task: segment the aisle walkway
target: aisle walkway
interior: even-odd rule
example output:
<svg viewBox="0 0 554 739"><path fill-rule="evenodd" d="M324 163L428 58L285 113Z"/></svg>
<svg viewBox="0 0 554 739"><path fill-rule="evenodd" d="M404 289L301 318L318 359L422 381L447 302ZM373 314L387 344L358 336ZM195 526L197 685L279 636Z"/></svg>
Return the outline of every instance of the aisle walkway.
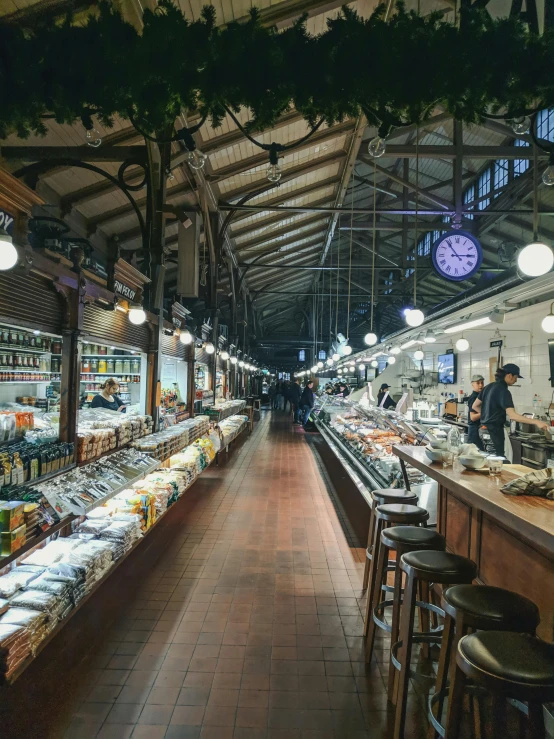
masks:
<svg viewBox="0 0 554 739"><path fill-rule="evenodd" d="M0 718L9 739L26 735L72 739L109 738L294 739L390 738L392 718L386 702L383 661L367 670L363 661L361 602L362 550L351 548L333 501L334 496L305 435L281 412L264 414L254 433L232 452L226 464L208 469L159 527L114 576L8 692L9 707ZM420 739L422 712L419 707L410 719L406 738ZM111 618L113 622L105 634L103 623Z"/></svg>

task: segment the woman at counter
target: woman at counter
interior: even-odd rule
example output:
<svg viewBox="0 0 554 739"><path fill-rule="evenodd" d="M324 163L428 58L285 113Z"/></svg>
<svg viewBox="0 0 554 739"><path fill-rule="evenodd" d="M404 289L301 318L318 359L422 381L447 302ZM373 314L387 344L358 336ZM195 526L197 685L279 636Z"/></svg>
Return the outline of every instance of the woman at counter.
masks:
<svg viewBox="0 0 554 739"><path fill-rule="evenodd" d="M388 391L390 387L387 383L383 383L380 388L377 398L377 403L378 407L381 407L386 410L390 409L394 410L396 407L396 403L391 396Z"/></svg>
<svg viewBox="0 0 554 739"><path fill-rule="evenodd" d="M504 458L504 427L507 415L512 420L524 423L530 423L541 429L547 428L548 424L538 419L533 419L522 416L515 411L512 397L509 387L513 386L521 377L519 366L509 363L498 369L495 375L495 382L491 383L484 388L473 403L471 416L480 413L481 427L478 431L486 451Z"/></svg>
<svg viewBox="0 0 554 739"><path fill-rule="evenodd" d="M126 412L126 406L123 402L117 395L119 388L119 383L113 378L104 381L106 382L101 387L101 392L96 395L92 401L91 408L103 408L115 411Z"/></svg>

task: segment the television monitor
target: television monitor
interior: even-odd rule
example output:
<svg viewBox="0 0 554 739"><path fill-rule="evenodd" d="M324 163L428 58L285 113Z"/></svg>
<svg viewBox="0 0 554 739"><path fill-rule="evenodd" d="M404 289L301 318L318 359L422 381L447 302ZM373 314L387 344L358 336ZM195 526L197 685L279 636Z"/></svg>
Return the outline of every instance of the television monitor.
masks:
<svg viewBox="0 0 554 739"><path fill-rule="evenodd" d="M438 382L441 384L456 384L457 365L456 360L456 355L452 353L446 354L438 355Z"/></svg>

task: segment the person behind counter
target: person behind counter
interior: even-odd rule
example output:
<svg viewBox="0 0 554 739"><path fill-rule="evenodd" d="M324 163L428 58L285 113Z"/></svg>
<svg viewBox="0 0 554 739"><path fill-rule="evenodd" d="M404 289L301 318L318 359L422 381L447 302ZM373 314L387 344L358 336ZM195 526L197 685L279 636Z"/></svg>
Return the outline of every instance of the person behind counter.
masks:
<svg viewBox="0 0 554 739"><path fill-rule="evenodd" d="M381 404L383 401L383 409L396 409L396 403L387 391L392 387L385 383L383 383L380 388L377 398L377 406L381 408Z"/></svg>
<svg viewBox="0 0 554 739"><path fill-rule="evenodd" d="M335 391L335 395L345 398L349 396L350 394L350 390L348 386L345 382L339 382L338 385L338 391L339 392Z"/></svg>
<svg viewBox="0 0 554 739"><path fill-rule="evenodd" d="M541 429L547 428L548 424L538 419L528 418L519 414L515 411L512 397L509 387L514 385L521 376L519 366L509 363L498 369L495 375L495 382L489 384L480 392L472 407L472 415L480 414L480 425L479 434L484 445L486 451L504 457L504 427L507 414L511 420L534 425Z"/></svg>
<svg viewBox="0 0 554 739"><path fill-rule="evenodd" d="M481 413L474 410L473 406L475 401L478 397L484 387L484 377L479 374L474 374L471 379L472 393L465 399L468 406L468 443L474 443L480 450L484 450L484 446L479 434L479 430L481 423Z"/></svg>
<svg viewBox="0 0 554 739"><path fill-rule="evenodd" d="M123 402L117 395L119 388L119 383L113 378L109 378L101 387L101 392L94 397L91 403L91 408L103 408L115 411L126 412L126 406Z"/></svg>

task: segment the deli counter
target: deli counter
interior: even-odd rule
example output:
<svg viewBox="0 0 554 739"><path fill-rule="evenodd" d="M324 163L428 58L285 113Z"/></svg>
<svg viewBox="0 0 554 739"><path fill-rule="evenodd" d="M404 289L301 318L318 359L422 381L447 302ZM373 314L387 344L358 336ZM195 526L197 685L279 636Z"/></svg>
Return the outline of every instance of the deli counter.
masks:
<svg viewBox="0 0 554 739"><path fill-rule="evenodd" d="M411 488L420 498L420 504L430 511L430 526L436 522L436 507L437 485L415 467L406 465L392 451L394 445L418 445L424 442L425 430L399 413L362 405L337 396L323 396L320 403L316 405L313 415L318 430L364 499L367 505L371 506L371 490L405 487L404 473Z"/></svg>

